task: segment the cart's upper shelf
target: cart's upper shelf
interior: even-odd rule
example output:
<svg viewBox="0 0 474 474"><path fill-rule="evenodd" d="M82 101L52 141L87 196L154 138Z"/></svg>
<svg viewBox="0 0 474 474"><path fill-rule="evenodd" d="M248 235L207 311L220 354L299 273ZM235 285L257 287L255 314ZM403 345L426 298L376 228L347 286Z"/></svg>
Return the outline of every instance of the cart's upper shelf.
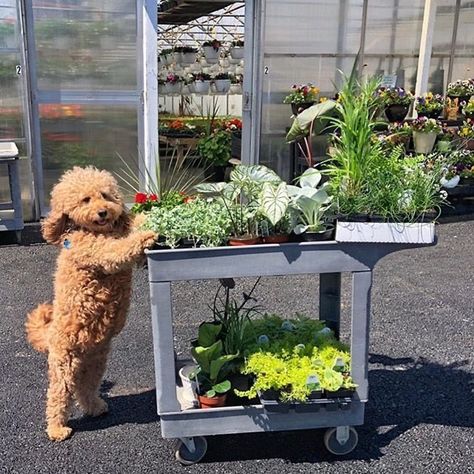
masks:
<svg viewBox="0 0 474 474"><path fill-rule="evenodd" d="M159 24L168 24L181 25L226 7L235 3L242 3L244 0L166 0L159 5L158 20Z"/></svg>

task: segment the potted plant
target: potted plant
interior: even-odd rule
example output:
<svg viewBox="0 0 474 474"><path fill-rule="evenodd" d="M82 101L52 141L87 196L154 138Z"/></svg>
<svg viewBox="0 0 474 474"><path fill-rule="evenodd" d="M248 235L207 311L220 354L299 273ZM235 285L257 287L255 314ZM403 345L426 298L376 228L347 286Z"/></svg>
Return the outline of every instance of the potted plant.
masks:
<svg viewBox="0 0 474 474"><path fill-rule="evenodd" d="M215 85L217 93L226 93L229 91L231 83L230 77L228 73L220 73L216 75L212 79Z"/></svg>
<svg viewBox="0 0 474 474"><path fill-rule="evenodd" d="M210 199L217 200L225 207L232 224L231 236L229 238L229 245L252 245L260 242L258 233L259 221L261 217L259 213L260 205L260 197L264 184L268 182L279 185L282 181L275 172L261 165L238 165L230 172L230 183L202 183L195 188L198 193Z"/></svg>
<svg viewBox="0 0 474 474"><path fill-rule="evenodd" d="M467 103L463 106L463 113L467 119L469 119L473 120L474 118L474 99L472 96Z"/></svg>
<svg viewBox="0 0 474 474"><path fill-rule="evenodd" d="M165 91L169 94L178 94L181 92L182 84L182 78L176 74L174 73L170 73L166 76L165 83Z"/></svg>
<svg viewBox="0 0 474 474"><path fill-rule="evenodd" d="M181 381L183 392L183 398L188 402L194 404L197 398L197 384L194 378L198 366L194 364L190 364L183 367L179 370L179 374Z"/></svg>
<svg viewBox="0 0 474 474"><path fill-rule="evenodd" d="M461 138L463 146L468 150L474 150L474 120L470 119L466 119L463 123L458 132L458 136Z"/></svg>
<svg viewBox="0 0 474 474"><path fill-rule="evenodd" d="M290 104L292 109L293 114L296 115L304 110L305 110L315 104L318 100L318 96L320 89L314 86L311 83L298 85L294 84L291 89L291 92L285 97L283 102L286 104Z"/></svg>
<svg viewBox="0 0 474 474"><path fill-rule="evenodd" d="M196 93L201 94L207 94L209 93L211 76L208 74L203 72L199 72L195 74L194 75L194 89Z"/></svg>
<svg viewBox="0 0 474 474"><path fill-rule="evenodd" d="M207 41L203 43L202 47L203 51L205 57L208 62L217 62L217 61L219 57L221 46L221 42L216 39L208 41Z"/></svg>
<svg viewBox="0 0 474 474"><path fill-rule="evenodd" d="M231 133L224 129L216 128L208 134L199 139L196 150L199 154L210 166L209 172L210 170L209 178L210 178L216 181L223 181L225 176L225 171L229 161L231 158Z"/></svg>
<svg viewBox="0 0 474 474"><path fill-rule="evenodd" d="M230 50L230 54L233 59L241 61L244 57L244 41L242 40L236 40L232 42Z"/></svg>
<svg viewBox="0 0 474 474"><path fill-rule="evenodd" d="M231 94L242 94L242 88L243 76L240 74L237 74L233 75L229 75L231 83L230 88L229 90Z"/></svg>
<svg viewBox="0 0 474 474"><path fill-rule="evenodd" d="M437 136L442 130L441 124L435 119L422 116L414 120L411 124L415 149L416 153L423 154L432 153Z"/></svg>
<svg viewBox="0 0 474 474"><path fill-rule="evenodd" d="M193 357L196 361L198 366L193 377L197 385L198 399L202 408L211 408L224 406L228 391L231 389L231 383L227 378L230 372L229 363L235 359L236 355L228 354L224 354L222 341L218 340L209 347L198 346L192 348L191 352Z"/></svg>
<svg viewBox="0 0 474 474"><path fill-rule="evenodd" d="M469 101L472 95L474 95L474 79L467 79L465 80L457 80L453 82L448 84L446 95L452 100L458 99L457 105L460 107L465 103Z"/></svg>
<svg viewBox="0 0 474 474"><path fill-rule="evenodd" d="M421 96L416 98L415 104L415 108L418 115L420 117L424 116L425 117L437 119L441 114L443 110L444 106L444 97L439 94L434 94L429 92Z"/></svg>
<svg viewBox="0 0 474 474"><path fill-rule="evenodd" d="M447 170L445 175L441 178L440 182L443 187L447 189L451 189L455 187L459 184L461 178L459 173L458 175L458 168L455 166L450 166Z"/></svg>
<svg viewBox="0 0 474 474"><path fill-rule="evenodd" d="M188 46L181 46L175 48L175 53L177 53L178 57L178 61L182 63L187 65L192 64L196 61L196 55L198 51L196 48Z"/></svg>
<svg viewBox="0 0 474 474"><path fill-rule="evenodd" d="M385 114L389 122L398 122L403 121L408 113L413 98L411 94L400 87L390 88L380 87L377 92L380 101L384 108Z"/></svg>
<svg viewBox="0 0 474 474"><path fill-rule="evenodd" d="M331 238L334 230L334 225L326 223L324 218L331 208L332 202L332 197L328 195L324 186L319 188L318 187L322 177L318 170L309 168L303 174L299 179L299 186L288 186L288 190L291 201L291 206L297 211L297 223L293 230L296 235L300 235L304 241L313 241L326 240Z"/></svg>
<svg viewBox="0 0 474 474"><path fill-rule="evenodd" d="M160 61L164 66L172 64L174 58L173 57L173 49L164 49L160 52L159 57Z"/></svg>

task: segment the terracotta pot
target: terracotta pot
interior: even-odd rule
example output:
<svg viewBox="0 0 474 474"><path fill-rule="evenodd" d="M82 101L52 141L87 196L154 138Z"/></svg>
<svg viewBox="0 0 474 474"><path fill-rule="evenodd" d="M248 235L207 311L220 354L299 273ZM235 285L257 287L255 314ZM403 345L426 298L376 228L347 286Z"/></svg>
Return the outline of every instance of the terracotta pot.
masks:
<svg viewBox="0 0 474 474"><path fill-rule="evenodd" d="M237 237L233 236L229 238L229 245L232 246L238 246L253 245L261 243L261 238L257 236L247 236Z"/></svg>
<svg viewBox="0 0 474 474"><path fill-rule="evenodd" d="M266 236L263 238L263 242L268 244L275 243L284 243L289 241L289 235L285 234L275 234L277 235L272 235Z"/></svg>
<svg viewBox="0 0 474 474"><path fill-rule="evenodd" d="M227 397L227 393L213 397L210 398L202 395L198 395L198 397L201 408L212 408L221 407L225 405L225 402Z"/></svg>

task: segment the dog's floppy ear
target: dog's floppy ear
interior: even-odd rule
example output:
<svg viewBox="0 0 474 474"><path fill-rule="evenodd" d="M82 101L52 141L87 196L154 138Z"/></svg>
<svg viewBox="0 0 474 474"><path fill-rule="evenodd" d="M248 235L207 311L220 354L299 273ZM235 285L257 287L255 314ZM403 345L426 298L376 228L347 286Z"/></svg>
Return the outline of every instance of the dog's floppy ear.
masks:
<svg viewBox="0 0 474 474"><path fill-rule="evenodd" d="M42 233L44 238L48 243L55 244L60 244L62 237L66 231L68 223L68 216L62 212L54 210L53 209L42 223Z"/></svg>
<svg viewBox="0 0 474 474"><path fill-rule="evenodd" d="M129 214L129 213L125 207L123 207L121 215L119 217L115 223L115 227L118 232L122 235L124 235L128 234L131 228L131 218Z"/></svg>

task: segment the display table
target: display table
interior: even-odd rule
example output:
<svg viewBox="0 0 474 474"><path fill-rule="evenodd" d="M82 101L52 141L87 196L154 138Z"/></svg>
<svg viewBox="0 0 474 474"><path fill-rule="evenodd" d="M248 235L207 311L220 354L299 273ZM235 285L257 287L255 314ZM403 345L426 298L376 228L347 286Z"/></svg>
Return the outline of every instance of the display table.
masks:
<svg viewBox="0 0 474 474"><path fill-rule="evenodd" d="M368 355L370 308L370 297L372 281L372 270L377 262L386 255L399 250L422 246L402 244L359 244L329 241L317 243L296 243L230 247L146 251L147 255L150 285L157 403L163 437L181 439L176 456L181 460L183 449L192 462L197 462L204 455L207 445L201 436L264 431L291 430L330 427L339 427L334 432L337 436L335 443L343 448L345 443L357 443L357 433L348 427L364 424L364 406L368 398ZM353 397L348 399L326 399L321 403L317 413L311 414L294 411L287 413L268 413L262 405L236 406L208 409L184 409L178 400L177 365L174 354L171 290L171 282L185 280L306 274L320 274L320 285L319 294L320 304L319 317L339 333L341 271L352 273L351 336L351 375L358 387Z"/></svg>

